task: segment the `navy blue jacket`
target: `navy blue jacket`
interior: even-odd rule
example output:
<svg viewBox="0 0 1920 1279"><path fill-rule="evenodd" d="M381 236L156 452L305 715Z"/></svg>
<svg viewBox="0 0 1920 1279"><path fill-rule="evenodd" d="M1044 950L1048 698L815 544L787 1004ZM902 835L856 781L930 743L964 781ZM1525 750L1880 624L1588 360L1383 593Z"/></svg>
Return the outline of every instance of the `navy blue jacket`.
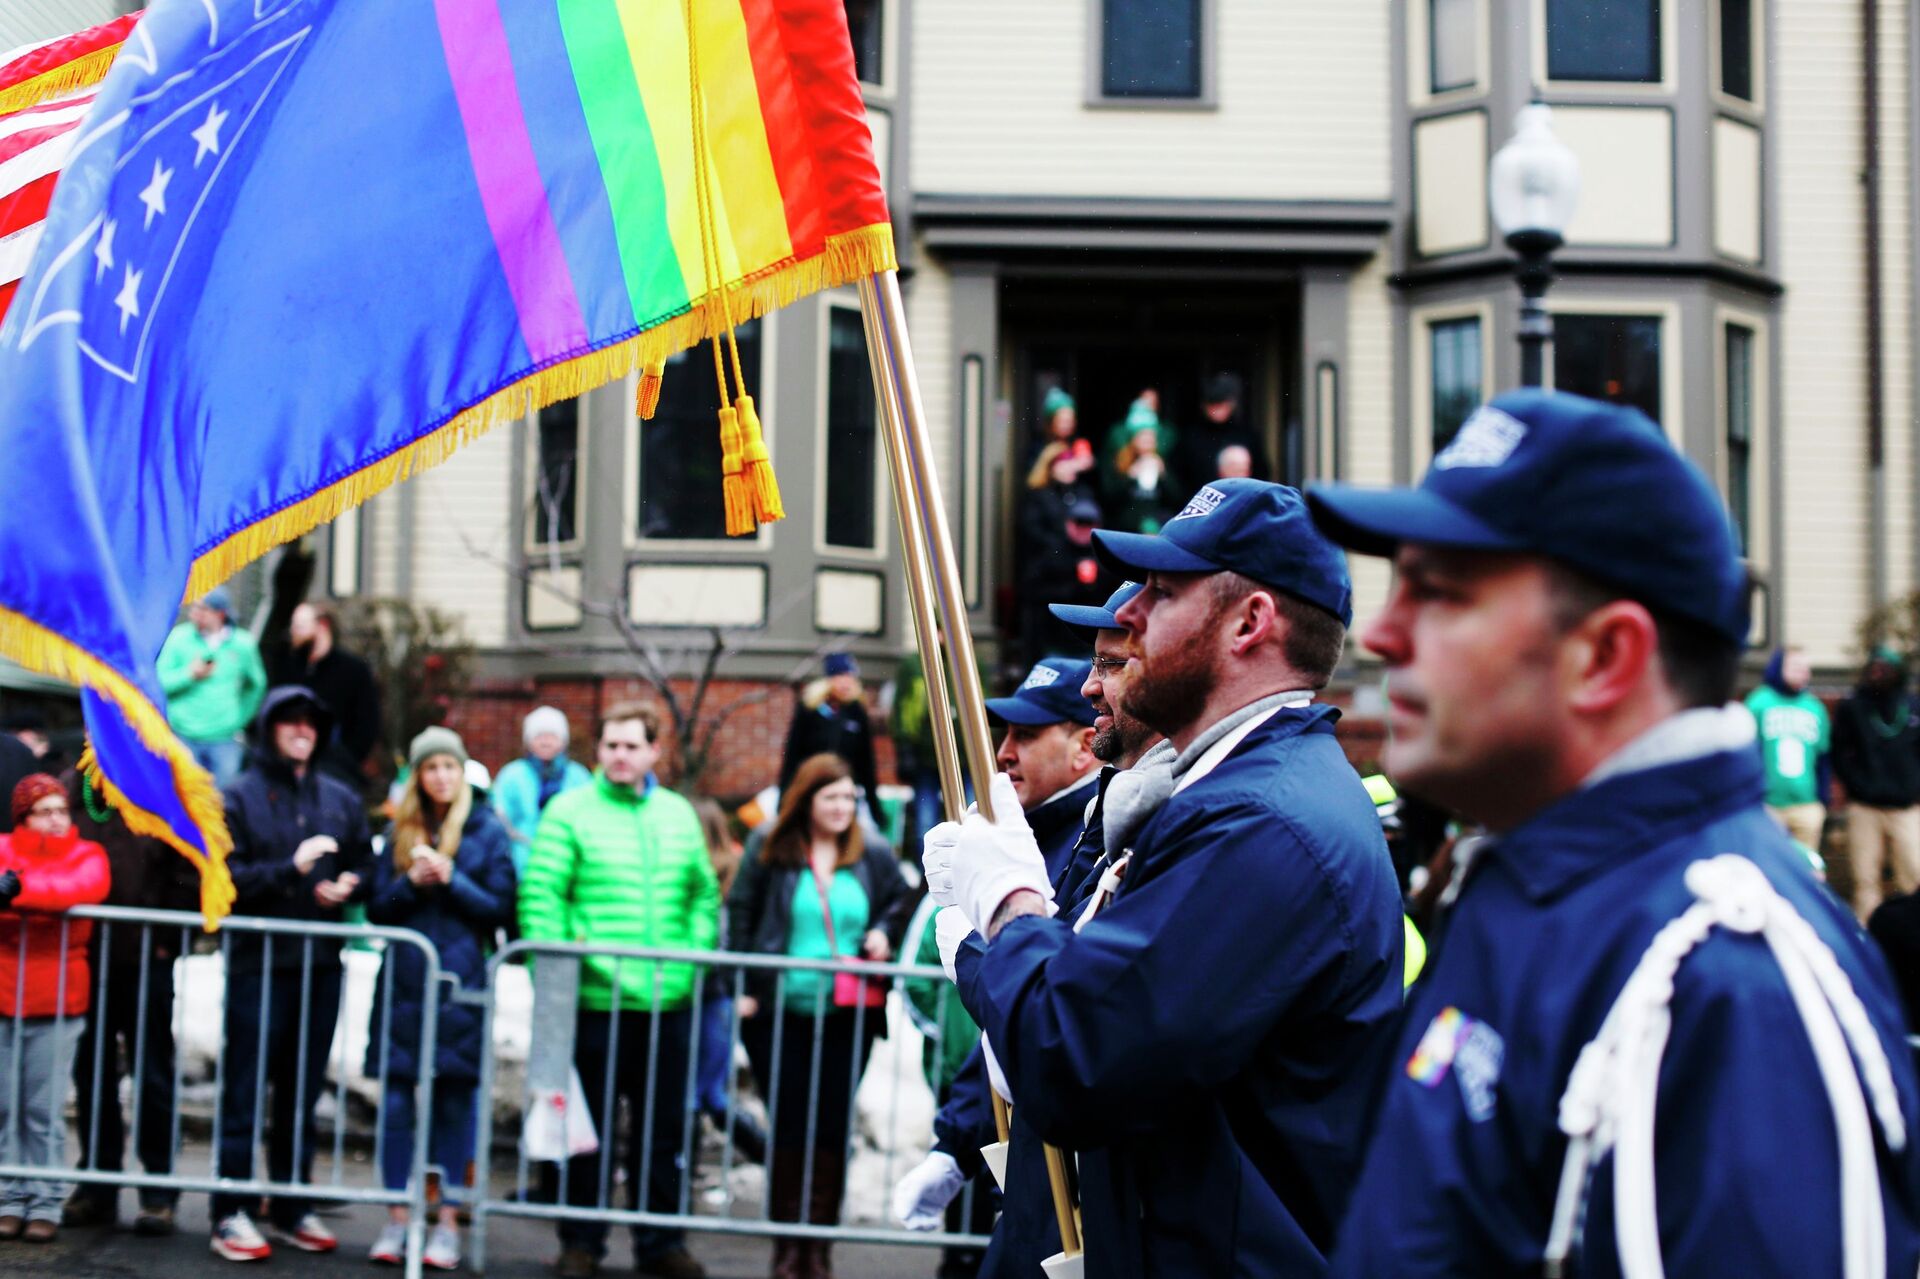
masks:
<svg viewBox="0 0 1920 1279"><path fill-rule="evenodd" d="M1135 857L1115 899L1078 935L1065 917L1016 919L989 948L963 951L958 964L962 1001L990 1033L1025 1121L1048 1141L1079 1152L1088 1275L1318 1275L1354 1176L1370 1077L1383 1064L1400 1004L1403 934L1396 882L1373 805L1333 737L1333 709L1282 708L1245 738L1213 772L1166 801L1134 841Z"/></svg>
<svg viewBox="0 0 1920 1279"><path fill-rule="evenodd" d="M1333 1269L1341 1276L1533 1276L1539 1274L1567 1143L1557 1126L1557 1110L1578 1053L1593 1037L1655 933L1693 904L1682 875L1693 861L1731 852L1751 859L1836 954L1886 1047L1910 1135L1905 1155L1880 1154L1889 1238L1887 1274L1910 1279L1920 1261L1917 1205L1920 1105L1897 1002L1884 965L1845 907L1818 884L1784 832L1764 814L1760 757L1742 748L1605 780L1555 804L1480 853L1413 995ZM1671 1276L1808 1276L1841 1274L1836 1131L1809 1041L1779 968L1763 939L1716 929L1680 964L1655 1114L1655 1179L1665 1273ZM1611 1157L1594 1175L1577 1273L1583 1279L1617 1275ZM1473 1077L1434 1054L1414 1064L1415 1047L1441 1016L1479 1040Z"/></svg>
<svg viewBox="0 0 1920 1279"><path fill-rule="evenodd" d="M286 761L270 751L258 752L252 764L224 792L226 822L235 844L227 862L236 890L234 914L301 921L341 923L341 907L322 908L313 896L314 886L350 870L361 878L350 900L364 901L371 890L372 855L363 799L341 782L312 766L298 779ZM328 834L340 845L337 852L324 854L304 876L292 862L295 850L307 837ZM230 964L260 964L266 941L260 934L235 932L228 943ZM302 966L304 944L299 938L279 938L272 945L272 967L296 970ZM324 937L310 942L314 959L337 962L340 941Z"/></svg>
<svg viewBox="0 0 1920 1279"><path fill-rule="evenodd" d="M508 832L483 797L476 794L455 857L451 883L419 889L395 866L391 847L374 865L374 885L367 909L370 923L411 929L424 935L437 949L442 974L458 977L462 989L477 990L486 986L486 960L496 930L513 923L517 898L517 884ZM421 950L413 945L388 945L370 1014L366 1074L377 1079L385 1029L390 1026L392 1043L388 1078L417 1079L424 1003L425 962ZM483 1025L479 1006L450 1002L443 986L438 1016L435 1073L441 1079L476 1083L480 1075ZM387 1014L388 966L392 966L392 1011Z"/></svg>

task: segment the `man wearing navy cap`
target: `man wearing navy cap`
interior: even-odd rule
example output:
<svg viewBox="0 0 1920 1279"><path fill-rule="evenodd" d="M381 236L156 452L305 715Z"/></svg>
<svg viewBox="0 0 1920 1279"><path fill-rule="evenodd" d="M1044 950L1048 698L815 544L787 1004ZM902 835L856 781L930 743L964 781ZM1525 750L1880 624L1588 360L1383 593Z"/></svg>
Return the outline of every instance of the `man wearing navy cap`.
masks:
<svg viewBox="0 0 1920 1279"><path fill-rule="evenodd" d="M1881 960L1763 808L1763 777L1751 719L1730 701L1748 629L1748 586L1721 502L1706 479L1636 410L1530 390L1502 396L1472 415L1415 490L1314 489L1309 500L1320 527L1353 550L1393 557L1397 581L1363 640L1387 664L1390 741L1384 763L1397 784L1481 822L1491 834L1457 860L1455 906L1440 920L1434 958L1415 989L1333 1266L1343 1276L1580 1274L1912 1276L1920 1259L1920 1100L1894 995Z"/></svg>
<svg viewBox="0 0 1920 1279"><path fill-rule="evenodd" d="M1050 885L1031 835L995 791L995 821L974 814L943 836L951 854L928 865L929 890L985 924L986 947L962 947L955 962L963 1002L988 1031L1022 1115L1045 1139L1078 1152L1088 1275L1319 1275L1355 1171L1365 1099L1400 1004L1402 928L1394 876L1370 799L1333 737L1334 711L1312 703L1336 667L1351 609L1343 555L1314 528L1297 491L1245 478L1206 485L1157 536L1099 533L1100 554L1146 587L1114 614L1129 636L1128 676L1120 708L1173 741L1172 792L1122 850L1124 870L1112 899L1089 918L1051 917Z"/></svg>

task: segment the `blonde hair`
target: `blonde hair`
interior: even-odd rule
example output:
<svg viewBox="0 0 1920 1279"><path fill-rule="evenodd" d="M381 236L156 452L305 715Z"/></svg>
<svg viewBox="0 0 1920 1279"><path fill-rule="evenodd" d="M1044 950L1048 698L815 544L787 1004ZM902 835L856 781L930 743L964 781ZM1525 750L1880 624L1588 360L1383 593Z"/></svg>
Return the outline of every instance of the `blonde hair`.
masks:
<svg viewBox="0 0 1920 1279"><path fill-rule="evenodd" d="M1045 489L1051 481L1050 471L1053 464L1060 456L1069 451L1069 447L1066 443L1055 441L1047 445L1039 452L1027 476L1027 484L1030 489L1037 490Z"/></svg>
<svg viewBox="0 0 1920 1279"><path fill-rule="evenodd" d="M450 859L456 857L464 826L471 813L473 791L462 776L456 795L439 825L437 838L429 838L427 816L430 811L430 800L421 791L421 772L427 762L440 757L455 758L442 752L427 756L411 774L397 805L391 839L395 867L403 875L409 871L413 860L413 849L419 844L432 843L437 851Z"/></svg>

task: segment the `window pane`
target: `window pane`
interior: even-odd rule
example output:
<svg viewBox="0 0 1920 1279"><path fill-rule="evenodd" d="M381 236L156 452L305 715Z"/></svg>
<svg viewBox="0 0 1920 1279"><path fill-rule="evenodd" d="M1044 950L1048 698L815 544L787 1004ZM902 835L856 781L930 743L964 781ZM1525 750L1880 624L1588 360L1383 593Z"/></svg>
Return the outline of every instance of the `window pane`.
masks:
<svg viewBox="0 0 1920 1279"><path fill-rule="evenodd" d="M1751 454L1753 439L1753 356L1754 334L1744 326L1729 324L1725 330L1726 370L1726 397L1727 499L1730 513L1741 550L1745 553L1750 545Z"/></svg>
<svg viewBox="0 0 1920 1279"><path fill-rule="evenodd" d="M1448 444L1465 420L1481 402L1483 393L1482 380L1481 324L1476 317L1433 324L1430 328L1432 383L1432 450L1437 453Z"/></svg>
<svg viewBox="0 0 1920 1279"><path fill-rule="evenodd" d="M826 541L829 545L873 549L876 544L876 407L861 318L856 311L830 307L827 410Z"/></svg>
<svg viewBox="0 0 1920 1279"><path fill-rule="evenodd" d="M577 499L579 491L579 400L559 401L540 410L537 421L538 438L537 445L538 465L531 513L536 544L573 541L577 536Z"/></svg>
<svg viewBox="0 0 1920 1279"><path fill-rule="evenodd" d="M668 360L659 409L653 421L640 423L640 496L637 532L650 539L721 539L726 536L718 416L719 405L711 351L706 342ZM747 389L758 401L760 382L759 320L735 328Z"/></svg>
<svg viewBox="0 0 1920 1279"><path fill-rule="evenodd" d="M1721 0L1720 17L1721 90L1730 96L1749 101L1753 100L1753 32L1751 0Z"/></svg>
<svg viewBox="0 0 1920 1279"><path fill-rule="evenodd" d="M846 10L857 76L860 81L875 85L883 84L883 18L884 0L846 0Z"/></svg>
<svg viewBox="0 0 1920 1279"><path fill-rule="evenodd" d="M1201 91L1200 58L1200 0L1104 0L1102 43L1102 94L1108 97L1198 98Z"/></svg>
<svg viewBox="0 0 1920 1279"><path fill-rule="evenodd" d="M1476 0L1429 0L1430 91L1435 94L1471 86L1477 79L1477 61Z"/></svg>
<svg viewBox="0 0 1920 1279"><path fill-rule="evenodd" d="M1658 0L1547 0L1548 76L1555 80L1637 82L1658 82L1661 68L1660 8Z"/></svg>
<svg viewBox="0 0 1920 1279"><path fill-rule="evenodd" d="M1553 337L1554 384L1557 389L1638 408L1657 423L1661 416L1661 377L1660 366L1661 320L1655 316L1555 315Z"/></svg>

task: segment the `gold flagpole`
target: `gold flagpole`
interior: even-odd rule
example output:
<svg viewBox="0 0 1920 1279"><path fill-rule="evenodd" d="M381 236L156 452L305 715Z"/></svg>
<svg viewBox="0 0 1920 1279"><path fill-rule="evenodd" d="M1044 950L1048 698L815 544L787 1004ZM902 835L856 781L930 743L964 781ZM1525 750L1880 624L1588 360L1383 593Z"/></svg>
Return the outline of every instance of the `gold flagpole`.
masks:
<svg viewBox="0 0 1920 1279"><path fill-rule="evenodd" d="M943 790L950 818L962 809L958 784L947 780L948 720L938 714L946 692L940 681L942 636L954 678L961 742L980 811L991 820L990 784L995 765L962 582L932 454L896 273L890 270L863 278L858 284L871 367L879 397L911 596L914 600L917 640L937 722ZM1071 1257L1082 1252L1077 1216L1067 1185L1064 1155L1050 1144L1045 1149L1050 1184L1064 1255ZM996 1127L1006 1133L1005 1102L993 1093ZM936 610L940 631L930 626Z"/></svg>

